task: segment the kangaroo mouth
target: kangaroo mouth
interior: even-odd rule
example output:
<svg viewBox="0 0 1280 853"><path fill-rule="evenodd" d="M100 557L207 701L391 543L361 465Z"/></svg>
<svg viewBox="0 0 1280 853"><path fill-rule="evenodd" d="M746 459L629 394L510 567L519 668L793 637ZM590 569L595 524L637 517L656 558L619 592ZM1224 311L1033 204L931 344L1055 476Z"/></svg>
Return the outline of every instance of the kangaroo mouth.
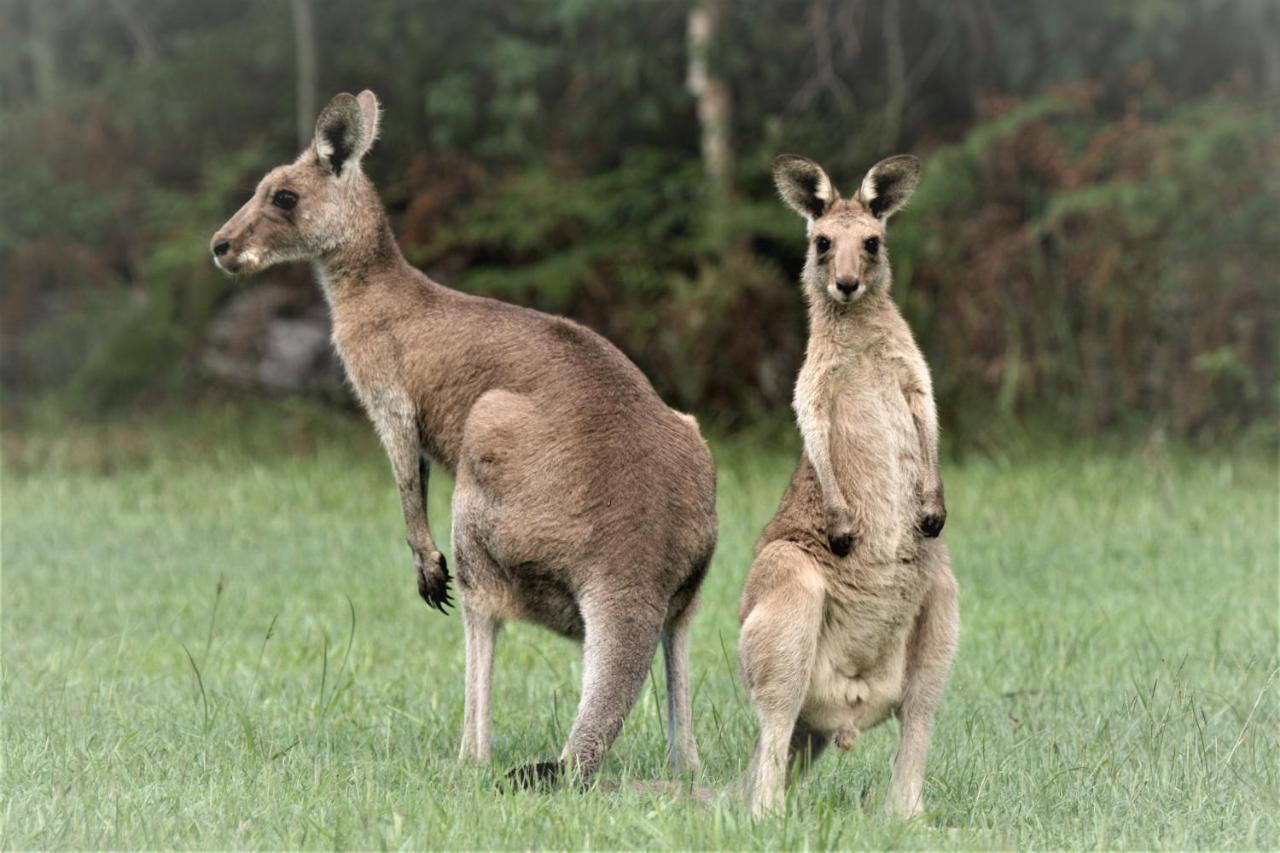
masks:
<svg viewBox="0 0 1280 853"><path fill-rule="evenodd" d="M257 251L250 249L235 254L229 253L214 257L214 264L225 273L231 275L244 275L256 272L263 267L262 259Z"/></svg>
<svg viewBox="0 0 1280 853"><path fill-rule="evenodd" d="M859 299L866 291L866 287L861 285L850 291L846 292L832 285L826 288L826 292L831 301L840 305L847 305Z"/></svg>

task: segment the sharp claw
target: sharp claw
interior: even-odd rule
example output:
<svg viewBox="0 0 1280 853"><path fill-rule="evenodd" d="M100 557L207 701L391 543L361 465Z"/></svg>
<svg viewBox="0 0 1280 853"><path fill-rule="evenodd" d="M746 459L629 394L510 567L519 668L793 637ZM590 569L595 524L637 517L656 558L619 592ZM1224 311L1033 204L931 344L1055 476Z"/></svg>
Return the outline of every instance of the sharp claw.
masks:
<svg viewBox="0 0 1280 853"><path fill-rule="evenodd" d="M419 566L418 577L419 594L427 605L443 614L448 615L448 608L456 606L450 595L450 585L452 577L447 567L447 559L442 552L436 552L435 558L428 561L430 565Z"/></svg>
<svg viewBox="0 0 1280 853"><path fill-rule="evenodd" d="M446 573L443 577L437 576L425 578L420 589L423 598L429 606L444 615L448 615L448 608L456 606L450 594L449 587L450 578Z"/></svg>

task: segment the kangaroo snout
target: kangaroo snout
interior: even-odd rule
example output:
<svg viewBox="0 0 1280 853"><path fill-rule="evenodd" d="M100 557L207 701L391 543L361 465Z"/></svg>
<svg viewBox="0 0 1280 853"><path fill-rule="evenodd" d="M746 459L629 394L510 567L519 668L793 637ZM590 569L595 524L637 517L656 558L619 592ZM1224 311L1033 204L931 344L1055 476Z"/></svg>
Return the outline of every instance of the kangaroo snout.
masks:
<svg viewBox="0 0 1280 853"><path fill-rule="evenodd" d="M260 250L249 246L247 235L243 229L232 230L225 225L211 239L210 248L215 265L225 273L236 275L256 272L261 266Z"/></svg>
<svg viewBox="0 0 1280 853"><path fill-rule="evenodd" d="M212 238L210 245L214 263L222 271L233 274L239 272L241 264L238 257L238 253L232 252L232 241L220 232Z"/></svg>
<svg viewBox="0 0 1280 853"><path fill-rule="evenodd" d="M830 299L837 304L849 304L861 299L866 290L860 277L844 276L836 276L828 280L826 291Z"/></svg>
<svg viewBox="0 0 1280 853"><path fill-rule="evenodd" d="M304 256L298 249L296 231L283 216L284 209L273 204L260 187L245 204L216 230L209 243L212 259L217 267L224 272L234 275L252 274L281 261L298 259Z"/></svg>

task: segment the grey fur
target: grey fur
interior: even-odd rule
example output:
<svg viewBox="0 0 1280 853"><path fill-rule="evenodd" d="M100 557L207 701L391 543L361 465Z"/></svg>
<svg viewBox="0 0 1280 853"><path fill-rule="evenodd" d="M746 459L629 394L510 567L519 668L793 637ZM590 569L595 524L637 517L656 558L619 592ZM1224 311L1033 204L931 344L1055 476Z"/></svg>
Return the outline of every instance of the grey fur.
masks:
<svg viewBox="0 0 1280 853"><path fill-rule="evenodd" d="M669 747L673 765L697 767L689 694L687 628L716 539L713 462L694 419L665 406L641 372L604 338L568 320L446 289L406 263L397 246L374 187L358 166L377 135L379 108L374 95L337 95L320 115L313 144L293 163L267 173L252 198L213 238L216 262L230 273L252 273L282 260L312 260L334 316L333 340L353 385L384 443L395 475L421 595L436 608L447 606L450 574L425 516L428 459L454 473L453 550L466 633L467 669L462 759L489 760L490 686L495 634L505 619L528 620L586 644L581 704L560 762L580 779L594 774L636 698L660 640L664 637L673 725ZM296 206L286 211L275 203L282 188L297 195Z"/></svg>

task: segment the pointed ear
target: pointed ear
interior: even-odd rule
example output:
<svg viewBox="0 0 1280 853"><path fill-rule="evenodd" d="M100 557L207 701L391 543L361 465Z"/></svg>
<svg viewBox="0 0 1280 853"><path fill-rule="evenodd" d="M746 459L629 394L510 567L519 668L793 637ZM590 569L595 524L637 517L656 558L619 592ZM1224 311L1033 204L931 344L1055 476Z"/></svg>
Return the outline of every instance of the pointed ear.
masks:
<svg viewBox="0 0 1280 853"><path fill-rule="evenodd" d="M880 161L868 171L861 184L857 196L860 202L878 219L885 220L904 206L915 190L919 180L921 167L919 159L912 155L897 155Z"/></svg>
<svg viewBox="0 0 1280 853"><path fill-rule="evenodd" d="M783 200L799 214L811 220L821 216L839 196L828 176L816 162L798 155L781 155L773 161L773 173L775 184Z"/></svg>
<svg viewBox="0 0 1280 853"><path fill-rule="evenodd" d="M341 176L358 166L360 160L372 146L378 129L379 113L377 100L371 91L365 90L358 98L347 93L337 94L322 111L317 121L314 143L315 151L321 162L336 175Z"/></svg>
<svg viewBox="0 0 1280 853"><path fill-rule="evenodd" d="M377 137L380 129L380 105L375 94L371 90L365 89L357 97L357 101L360 105L362 116L369 133L369 140L370 148Z"/></svg>

